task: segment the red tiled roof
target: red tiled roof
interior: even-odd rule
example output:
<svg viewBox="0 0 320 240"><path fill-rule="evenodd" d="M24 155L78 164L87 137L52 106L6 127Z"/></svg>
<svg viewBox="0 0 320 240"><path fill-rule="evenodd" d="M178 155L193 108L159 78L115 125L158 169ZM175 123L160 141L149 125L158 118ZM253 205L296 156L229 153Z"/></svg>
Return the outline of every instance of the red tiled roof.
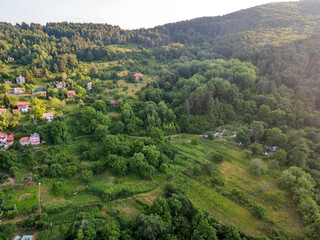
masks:
<svg viewBox="0 0 320 240"><path fill-rule="evenodd" d="M76 93L76 91L67 91L67 95L71 94L75 95Z"/></svg>
<svg viewBox="0 0 320 240"><path fill-rule="evenodd" d="M144 75L140 73L135 73L134 76L137 77L142 77Z"/></svg>
<svg viewBox="0 0 320 240"><path fill-rule="evenodd" d="M0 112L6 112L6 109L0 109Z"/></svg>
<svg viewBox="0 0 320 240"><path fill-rule="evenodd" d="M20 107L18 106L23 106L27 105L27 107L29 103L27 102L17 102L17 106Z"/></svg>
<svg viewBox="0 0 320 240"><path fill-rule="evenodd" d="M13 141L14 139L14 135L11 135L7 136L7 141Z"/></svg>
<svg viewBox="0 0 320 240"><path fill-rule="evenodd" d="M3 137L7 136L7 133L3 132L0 132L0 136L4 136Z"/></svg>
<svg viewBox="0 0 320 240"><path fill-rule="evenodd" d="M30 141L30 138L28 137L22 137L19 141L19 142L26 141Z"/></svg>
<svg viewBox="0 0 320 240"><path fill-rule="evenodd" d="M49 117L53 117L54 113L52 112L48 113L43 113L42 116L44 118Z"/></svg>
<svg viewBox="0 0 320 240"><path fill-rule="evenodd" d="M21 111L18 110L20 109L13 109L12 112L14 114Z"/></svg>

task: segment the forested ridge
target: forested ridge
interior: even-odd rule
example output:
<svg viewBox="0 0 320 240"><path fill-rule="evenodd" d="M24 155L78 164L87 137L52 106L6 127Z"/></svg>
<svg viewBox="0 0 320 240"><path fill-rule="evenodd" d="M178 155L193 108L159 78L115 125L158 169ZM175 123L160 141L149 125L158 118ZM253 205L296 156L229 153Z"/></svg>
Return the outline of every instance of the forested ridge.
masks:
<svg viewBox="0 0 320 240"><path fill-rule="evenodd" d="M272 3L217 17L207 17L163 25L148 29L124 30L119 27L106 24L78 23L18 24L0 23L0 137L15 138L9 145L1 144L0 159L0 206L1 212L0 239L9 239L21 233L36 234L38 239L290 239L320 239L320 13L320 2L313 0L305 0L291 3ZM29 143L36 132L41 140L34 146ZM25 83L18 83L16 77L25 76ZM27 103L29 108L25 113L19 106ZM45 116L53 116L52 122L47 120Z"/></svg>

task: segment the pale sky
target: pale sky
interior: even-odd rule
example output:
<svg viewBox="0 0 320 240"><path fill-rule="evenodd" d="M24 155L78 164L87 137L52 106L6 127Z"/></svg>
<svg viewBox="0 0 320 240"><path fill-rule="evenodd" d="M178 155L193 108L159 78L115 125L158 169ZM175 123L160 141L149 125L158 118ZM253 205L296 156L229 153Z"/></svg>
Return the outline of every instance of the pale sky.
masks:
<svg viewBox="0 0 320 240"><path fill-rule="evenodd" d="M288 2L293 0L0 0L0 21L10 22L14 24L24 22L28 23L33 22L44 24L48 22L59 22L63 21L74 22L82 22L105 23L119 26L124 29L148 28L163 24L196 18L206 16L213 16L224 15L239 10L271 2Z"/></svg>

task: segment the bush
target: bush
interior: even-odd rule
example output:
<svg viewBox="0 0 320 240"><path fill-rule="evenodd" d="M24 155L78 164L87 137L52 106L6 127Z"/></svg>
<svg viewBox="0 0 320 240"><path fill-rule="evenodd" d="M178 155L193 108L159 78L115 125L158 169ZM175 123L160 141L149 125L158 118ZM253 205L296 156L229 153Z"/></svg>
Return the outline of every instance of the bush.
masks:
<svg viewBox="0 0 320 240"><path fill-rule="evenodd" d="M250 203L250 201L246 194L241 191L237 189L233 189L230 194L230 198L238 203L243 204L241 205L246 205Z"/></svg>
<svg viewBox="0 0 320 240"><path fill-rule="evenodd" d="M265 219L266 217L266 210L264 206L260 205L256 205L258 204L254 205L251 208L251 213L255 216L260 219Z"/></svg>
<svg viewBox="0 0 320 240"><path fill-rule="evenodd" d="M193 169L193 175L196 176L200 176L202 173L202 169L200 165L195 165Z"/></svg>
<svg viewBox="0 0 320 240"><path fill-rule="evenodd" d="M263 163L260 159L256 159L252 160L250 168L252 172L256 175L261 176L265 174L267 170Z"/></svg>
<svg viewBox="0 0 320 240"><path fill-rule="evenodd" d="M197 145L201 142L200 141L199 137L193 137L191 140L191 144L193 145Z"/></svg>

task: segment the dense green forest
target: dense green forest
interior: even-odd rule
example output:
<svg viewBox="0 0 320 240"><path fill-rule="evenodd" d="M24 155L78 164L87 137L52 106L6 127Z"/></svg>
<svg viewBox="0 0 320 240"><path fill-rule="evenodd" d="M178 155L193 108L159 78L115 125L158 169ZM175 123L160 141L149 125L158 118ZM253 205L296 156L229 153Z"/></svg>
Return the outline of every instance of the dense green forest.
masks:
<svg viewBox="0 0 320 240"><path fill-rule="evenodd" d="M0 147L0 239L11 239L17 235L34 235L36 239L200 239L320 239L320 2L313 0L304 0L296 2L267 4L219 17L208 17L164 25L150 29L126 30L106 24L50 23L45 25L0 23ZM34 132L40 134L39 142L33 145ZM25 83L18 83L16 78L21 75L25 77ZM27 113L19 108L27 103Z"/></svg>

